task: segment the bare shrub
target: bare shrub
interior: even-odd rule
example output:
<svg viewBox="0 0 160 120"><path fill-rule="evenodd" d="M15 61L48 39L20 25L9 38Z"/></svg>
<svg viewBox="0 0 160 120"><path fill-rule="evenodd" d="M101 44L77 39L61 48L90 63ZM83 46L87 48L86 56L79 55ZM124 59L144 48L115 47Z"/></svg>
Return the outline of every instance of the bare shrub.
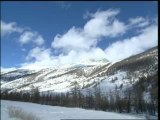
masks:
<svg viewBox="0 0 160 120"><path fill-rule="evenodd" d="M21 108L13 107L14 106L9 106L8 109L8 114L10 118L17 118L21 120L40 120L40 119L31 113L27 113L27 112L22 110Z"/></svg>

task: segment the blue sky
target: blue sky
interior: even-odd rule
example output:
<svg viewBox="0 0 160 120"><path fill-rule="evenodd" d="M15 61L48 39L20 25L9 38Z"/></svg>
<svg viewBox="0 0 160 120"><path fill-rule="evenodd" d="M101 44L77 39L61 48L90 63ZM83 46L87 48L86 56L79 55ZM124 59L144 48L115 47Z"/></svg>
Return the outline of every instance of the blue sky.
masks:
<svg viewBox="0 0 160 120"><path fill-rule="evenodd" d="M45 67L59 65L70 64L89 59L100 59L105 58L111 61L116 61L121 60L132 55L137 54L157 45L158 37L157 29L158 3L154 1L140 2L110 2L104 1L98 2L54 2L50 1L46 2L3 2L1 4L1 69L16 68L28 68Z"/></svg>

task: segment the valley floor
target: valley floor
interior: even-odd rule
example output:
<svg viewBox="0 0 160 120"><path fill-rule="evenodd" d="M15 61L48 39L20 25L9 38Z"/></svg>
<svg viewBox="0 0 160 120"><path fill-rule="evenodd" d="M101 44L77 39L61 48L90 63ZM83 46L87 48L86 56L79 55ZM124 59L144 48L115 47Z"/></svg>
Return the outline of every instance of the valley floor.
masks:
<svg viewBox="0 0 160 120"><path fill-rule="evenodd" d="M123 114L112 112L107 112L91 110L87 110L79 108L70 108L55 106L43 105L31 103L19 102L13 101L1 100L1 120L14 120L16 119L11 119L8 114L8 109L10 106L22 109L24 111L27 113L31 113L39 118L41 119L39 120L52 120L69 119L144 119L146 118L142 115L139 115Z"/></svg>

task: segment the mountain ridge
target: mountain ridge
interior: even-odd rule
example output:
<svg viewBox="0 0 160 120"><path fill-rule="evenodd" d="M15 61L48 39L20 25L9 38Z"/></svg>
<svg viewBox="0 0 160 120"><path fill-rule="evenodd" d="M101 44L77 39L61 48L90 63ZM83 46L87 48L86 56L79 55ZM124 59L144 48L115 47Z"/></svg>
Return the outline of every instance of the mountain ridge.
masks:
<svg viewBox="0 0 160 120"><path fill-rule="evenodd" d="M90 65L84 64L80 65L76 64L71 66L65 67L59 67L57 68L55 67L43 69L37 71L23 70L25 71L18 70L13 71L3 74L1 74L1 89L2 91L7 89L11 92L18 91L30 91L33 86L39 88L40 92L52 91L55 92L64 92L69 91L74 87L73 83L76 81L79 85L82 91L85 91L85 89L91 89L95 87L96 86L100 86L100 87L103 91L107 91L115 89L116 86L122 86L123 83L123 89L121 90L125 90L131 85L136 83L140 76L144 76L153 75L158 71L158 49L159 48L155 47L144 52L130 57L125 59L118 62L113 63L106 60L102 61L100 59L100 64L88 64ZM95 62L94 59L93 62Z"/></svg>

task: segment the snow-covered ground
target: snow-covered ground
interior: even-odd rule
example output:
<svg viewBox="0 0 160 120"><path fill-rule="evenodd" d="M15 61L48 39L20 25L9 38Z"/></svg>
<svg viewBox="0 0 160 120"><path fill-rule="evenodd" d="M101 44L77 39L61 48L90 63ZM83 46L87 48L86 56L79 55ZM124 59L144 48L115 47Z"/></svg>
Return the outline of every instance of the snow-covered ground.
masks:
<svg viewBox="0 0 160 120"><path fill-rule="evenodd" d="M28 113L31 113L39 118L41 119L39 120L52 120L69 119L144 119L146 118L142 115L135 115L123 114L111 112L107 112L91 110L87 110L79 108L71 108L55 106L42 105L38 104L31 103L19 102L13 101L1 100L1 120L14 120L10 118L9 119L8 112L8 107L10 106L14 107L19 108Z"/></svg>

